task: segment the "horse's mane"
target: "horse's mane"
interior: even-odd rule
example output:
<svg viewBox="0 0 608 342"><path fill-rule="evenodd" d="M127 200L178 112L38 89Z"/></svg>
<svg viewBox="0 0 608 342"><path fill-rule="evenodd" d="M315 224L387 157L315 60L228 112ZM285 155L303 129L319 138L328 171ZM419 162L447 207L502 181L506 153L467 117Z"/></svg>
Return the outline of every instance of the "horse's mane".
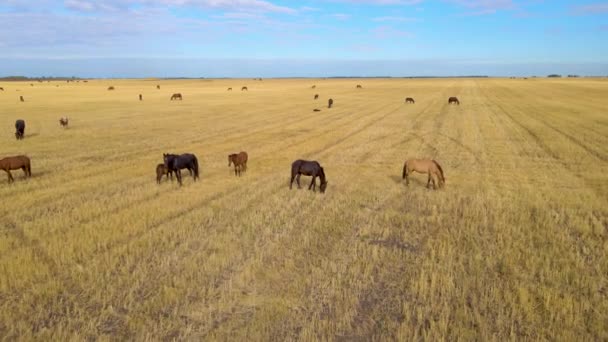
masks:
<svg viewBox="0 0 608 342"><path fill-rule="evenodd" d="M433 160L431 161L436 165L439 170L441 174L442 181L446 182L445 181L445 179L443 171L441 167L437 161Z"/></svg>

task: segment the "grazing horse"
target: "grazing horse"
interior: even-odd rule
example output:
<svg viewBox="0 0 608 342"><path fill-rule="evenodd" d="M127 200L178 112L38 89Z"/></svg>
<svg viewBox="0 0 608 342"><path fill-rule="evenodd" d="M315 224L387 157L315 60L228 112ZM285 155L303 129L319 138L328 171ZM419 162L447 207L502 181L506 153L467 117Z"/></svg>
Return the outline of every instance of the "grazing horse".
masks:
<svg viewBox="0 0 608 342"><path fill-rule="evenodd" d="M173 179L172 174L168 167L166 167L164 163L160 163L162 164L158 164L156 168L157 182L159 185L161 182L161 180L163 176L166 176L167 180L171 175L171 180Z"/></svg>
<svg viewBox="0 0 608 342"><path fill-rule="evenodd" d="M22 169L24 172L26 177L31 177L31 167L30 160L27 156L19 155L20 156L7 157L0 160L0 169L5 171L8 175L8 182L10 183L14 181L13 177L10 171L15 170Z"/></svg>
<svg viewBox="0 0 608 342"><path fill-rule="evenodd" d="M241 90L242 91L248 91L248 88L245 86L243 86Z"/></svg>
<svg viewBox="0 0 608 342"><path fill-rule="evenodd" d="M139 101L142 101L143 99L143 98L142 94L139 94Z"/></svg>
<svg viewBox="0 0 608 342"><path fill-rule="evenodd" d="M362 86L361 85L357 85L356 88L362 88Z"/></svg>
<svg viewBox="0 0 608 342"><path fill-rule="evenodd" d="M333 104L333 99L330 98L328 101L328 108L331 108Z"/></svg>
<svg viewBox="0 0 608 342"><path fill-rule="evenodd" d="M179 155L171 154L163 154L164 165L167 167L170 172L174 172L178 181L180 186L182 185L181 169L188 169L190 173L193 177L195 181L199 178L199 169L197 157L193 154L188 153Z"/></svg>
<svg viewBox="0 0 608 342"><path fill-rule="evenodd" d="M59 123L61 127L66 128L68 127L68 119L67 117L63 118L64 117L60 118Z"/></svg>
<svg viewBox="0 0 608 342"><path fill-rule="evenodd" d="M4 88L2 87L0 87L0 91L4 91Z"/></svg>
<svg viewBox="0 0 608 342"><path fill-rule="evenodd" d="M22 140L24 137L25 125L25 121L21 119L17 119L19 120L16 120L15 127L16 129L15 136L17 140Z"/></svg>
<svg viewBox="0 0 608 342"><path fill-rule="evenodd" d="M226 90L228 91L232 91L232 87L230 87Z"/></svg>
<svg viewBox="0 0 608 342"><path fill-rule="evenodd" d="M314 100L317 100L319 98L319 94L315 94L314 96Z"/></svg>
<svg viewBox="0 0 608 342"><path fill-rule="evenodd" d="M415 102L415 100L413 98L409 97L408 96L405 100L406 105L407 103L411 103L414 104Z"/></svg>
<svg viewBox="0 0 608 342"><path fill-rule="evenodd" d="M317 88L316 87L316 85L314 85L310 88L313 89Z"/></svg>
<svg viewBox="0 0 608 342"><path fill-rule="evenodd" d="M182 100L182 96L181 93L174 93L171 97L170 99L171 101L179 99L180 101Z"/></svg>
<svg viewBox="0 0 608 342"><path fill-rule="evenodd" d="M309 186L309 191L312 187L312 191L316 191L316 176L320 177L320 192L324 193L326 189L328 183L325 176L324 170L317 161L310 161L298 159L292 163L290 189L291 191L294 178L296 181L299 190L301 188L300 183L300 176L303 175L308 176L312 176L312 180Z"/></svg>
<svg viewBox="0 0 608 342"><path fill-rule="evenodd" d="M156 87L159 91L160 89L160 85L157 85Z"/></svg>
<svg viewBox="0 0 608 342"><path fill-rule="evenodd" d="M437 189L436 185L439 185L440 189L445 183L445 179L443 171L441 167L437 161L429 159L409 159L404 162L402 178L406 180L406 185L409 185L409 181L408 176L413 172L424 173L428 174L427 188L429 188L432 180L433 185L433 189Z"/></svg>
<svg viewBox="0 0 608 342"><path fill-rule="evenodd" d="M247 170L247 167L248 155L246 152L242 151L240 153L236 154L237 153L228 155L229 166L230 168L231 164L234 164L234 168L235 176L237 176L237 170L238 172L238 176L241 176L241 172Z"/></svg>
<svg viewBox="0 0 608 342"><path fill-rule="evenodd" d="M450 104L455 103L459 105L460 103L457 97L450 97L448 100L448 104Z"/></svg>
<svg viewBox="0 0 608 342"><path fill-rule="evenodd" d="M110 91L115 90L114 86L109 86L107 90Z"/></svg>
<svg viewBox="0 0 608 342"><path fill-rule="evenodd" d="M20 102L24 102L24 97L22 96L20 96Z"/></svg>

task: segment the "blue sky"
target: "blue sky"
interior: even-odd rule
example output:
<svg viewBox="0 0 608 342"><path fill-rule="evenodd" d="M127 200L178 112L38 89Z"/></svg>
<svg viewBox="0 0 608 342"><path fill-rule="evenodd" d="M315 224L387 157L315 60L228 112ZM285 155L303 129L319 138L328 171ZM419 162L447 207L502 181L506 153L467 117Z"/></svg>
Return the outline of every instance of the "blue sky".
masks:
<svg viewBox="0 0 608 342"><path fill-rule="evenodd" d="M193 77L267 77L359 75L364 76L386 75L399 76L484 74L502 76L557 73L597 74L608 75L608 1L508 0L306 0L298 1L254 0L0 0L0 75L110 77L188 76Z"/></svg>

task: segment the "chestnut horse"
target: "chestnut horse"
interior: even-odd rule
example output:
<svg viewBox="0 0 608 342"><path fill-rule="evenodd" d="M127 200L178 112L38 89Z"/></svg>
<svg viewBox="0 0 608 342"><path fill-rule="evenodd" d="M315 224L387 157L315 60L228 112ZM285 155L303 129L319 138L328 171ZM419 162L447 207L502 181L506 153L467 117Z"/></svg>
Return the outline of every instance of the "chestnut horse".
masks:
<svg viewBox="0 0 608 342"><path fill-rule="evenodd" d="M247 167L248 155L246 152L242 151L240 153L236 154L237 153L228 155L229 166L230 168L231 164L234 164L234 168L235 176L237 176L237 172L238 172L238 176L241 176L241 172L247 170Z"/></svg>
<svg viewBox="0 0 608 342"><path fill-rule="evenodd" d="M450 97L448 100L448 104L456 103L458 106L460 103L457 97Z"/></svg>
<svg viewBox="0 0 608 342"><path fill-rule="evenodd" d="M173 180L172 173L167 166L166 167L164 163L160 163L162 164L158 164L156 168L157 182L159 184L161 183L162 177L166 175L167 180L171 175L171 180Z"/></svg>
<svg viewBox="0 0 608 342"><path fill-rule="evenodd" d="M14 179L10 171L13 170L21 169L24 171L26 178L31 176L31 165L30 160L27 156L19 155L20 156L7 157L0 160L0 169L5 171L8 175L8 182L10 183L14 181Z"/></svg>
<svg viewBox="0 0 608 342"><path fill-rule="evenodd" d="M171 101L179 99L180 101L182 100L182 96L181 93L174 93L171 97L170 99Z"/></svg>
<svg viewBox="0 0 608 342"><path fill-rule="evenodd" d="M409 159L404 162L402 178L406 180L406 185L409 185L409 181L408 176L413 172L424 173L428 174L427 188L429 188L432 180L434 190L436 189L438 184L440 188L445 184L445 180L443 171L441 167L437 161L429 159Z"/></svg>

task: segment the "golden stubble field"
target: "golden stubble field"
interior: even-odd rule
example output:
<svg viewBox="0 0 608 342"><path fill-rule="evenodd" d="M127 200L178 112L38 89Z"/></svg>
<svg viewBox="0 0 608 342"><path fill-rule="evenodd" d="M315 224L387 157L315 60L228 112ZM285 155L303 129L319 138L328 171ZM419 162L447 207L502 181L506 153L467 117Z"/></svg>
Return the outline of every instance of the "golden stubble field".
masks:
<svg viewBox="0 0 608 342"><path fill-rule="evenodd" d="M25 153L31 158L33 177L24 181L22 171L14 171L16 183L9 185L3 172L0 179L0 338L11 340L115 339L120 340L417 340L607 340L608 332L608 83L605 79L551 80L546 79L320 80L93 80L86 83L3 83L0 95L0 157ZM181 188L174 182L155 183L155 169L165 152L197 154L202 178L196 183L187 175ZM288 188L291 162L299 157L317 160L324 166L329 182L326 195ZM407 188L400 178L406 157L432 157L440 162L446 174L446 188L436 191L425 189L425 175L416 174ZM249 153L249 171L239 179L227 165L227 154L244 150ZM27 120L25 141L14 140L14 121L19 118ZM70 129L60 129L58 118L68 115ZM461 106L447 106L448 96L459 96ZM173 92L183 93L184 101L168 101ZM415 97L416 105L404 105L405 96ZM326 109L328 97L335 99L333 110Z"/></svg>

